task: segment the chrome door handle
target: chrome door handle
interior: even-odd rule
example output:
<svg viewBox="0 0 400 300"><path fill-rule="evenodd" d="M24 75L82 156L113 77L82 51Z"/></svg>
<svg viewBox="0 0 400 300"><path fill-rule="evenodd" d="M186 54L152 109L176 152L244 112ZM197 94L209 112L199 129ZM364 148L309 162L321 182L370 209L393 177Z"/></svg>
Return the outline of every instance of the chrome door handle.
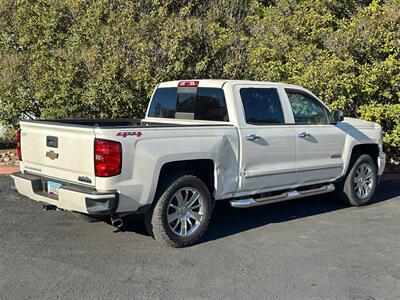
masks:
<svg viewBox="0 0 400 300"><path fill-rule="evenodd" d="M302 132L298 134L298 137L303 138L309 137L310 135L310 134L306 132Z"/></svg>
<svg viewBox="0 0 400 300"><path fill-rule="evenodd" d="M254 134L252 134L245 136L246 141L247 140L251 140L249 141L253 140L257 140L261 138L260 137Z"/></svg>

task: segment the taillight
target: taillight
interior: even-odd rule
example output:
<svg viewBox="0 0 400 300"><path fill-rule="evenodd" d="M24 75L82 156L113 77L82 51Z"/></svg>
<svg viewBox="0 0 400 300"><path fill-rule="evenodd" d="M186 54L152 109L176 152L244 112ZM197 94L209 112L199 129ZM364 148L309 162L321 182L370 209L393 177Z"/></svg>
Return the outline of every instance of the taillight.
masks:
<svg viewBox="0 0 400 300"><path fill-rule="evenodd" d="M21 162L22 161L22 157L21 144L21 131L20 128L17 132L16 138L17 144L17 152L18 158Z"/></svg>
<svg viewBox="0 0 400 300"><path fill-rule="evenodd" d="M98 177L108 177L117 175L121 173L122 157L122 151L121 144L118 142L100 139L95 139L95 175Z"/></svg>
<svg viewBox="0 0 400 300"><path fill-rule="evenodd" d="M181 81L178 83L178 87L198 87L199 83L199 81Z"/></svg>

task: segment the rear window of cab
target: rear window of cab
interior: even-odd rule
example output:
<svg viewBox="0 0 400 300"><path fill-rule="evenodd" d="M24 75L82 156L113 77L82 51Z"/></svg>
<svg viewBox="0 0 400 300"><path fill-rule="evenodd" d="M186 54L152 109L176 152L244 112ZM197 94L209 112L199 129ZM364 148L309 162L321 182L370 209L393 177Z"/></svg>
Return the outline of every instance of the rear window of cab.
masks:
<svg viewBox="0 0 400 300"><path fill-rule="evenodd" d="M229 121L225 98L223 89L219 88L193 87L166 87L166 88L157 88L152 99L148 114L148 117L161 118L184 119L216 121Z"/></svg>

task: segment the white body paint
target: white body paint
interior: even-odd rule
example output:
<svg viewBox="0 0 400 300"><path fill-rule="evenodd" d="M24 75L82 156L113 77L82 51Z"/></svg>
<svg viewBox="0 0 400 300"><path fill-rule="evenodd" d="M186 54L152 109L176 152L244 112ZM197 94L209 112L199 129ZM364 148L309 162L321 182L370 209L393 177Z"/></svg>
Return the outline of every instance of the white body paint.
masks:
<svg viewBox="0 0 400 300"><path fill-rule="evenodd" d="M284 91L286 87L310 92L300 87L276 83L245 81L213 80L200 80L199 87L218 87L224 90L230 122L166 119L146 117L143 122L176 124L176 126L160 127L150 126L104 127L71 125L41 121L21 122L22 157L21 172L41 176L106 193L118 192L119 196L119 204L116 212L133 212L153 202L161 169L167 163L179 161L205 159L212 160L214 167L215 200L220 200L272 191L295 188L301 186L335 181L346 174L353 147L360 144L374 144L379 146L380 152L377 164L381 176L385 163L385 156L382 150L382 130L380 124L349 118L335 125L294 125L294 119L288 99ZM252 125L246 124L241 100L238 91L240 87L273 87L278 89L285 118L285 125ZM106 178L94 177L94 138L106 139L122 142L122 171L120 175ZM13 176L19 192L37 201L48 203L66 209L87 213L82 195L74 195L61 190L59 200L55 200L35 194L25 180ZM45 154L49 149L46 145L46 136L57 136L59 143L58 147L59 159L51 160ZM140 131L141 135L122 136L117 134L126 131ZM178 81L160 83L159 87L177 87ZM247 135L256 134L260 139L256 141L245 140ZM79 175L89 179L92 183L85 183L78 180ZM298 134L306 131L310 136L306 139L298 137ZM62 199L62 192L70 199Z"/></svg>

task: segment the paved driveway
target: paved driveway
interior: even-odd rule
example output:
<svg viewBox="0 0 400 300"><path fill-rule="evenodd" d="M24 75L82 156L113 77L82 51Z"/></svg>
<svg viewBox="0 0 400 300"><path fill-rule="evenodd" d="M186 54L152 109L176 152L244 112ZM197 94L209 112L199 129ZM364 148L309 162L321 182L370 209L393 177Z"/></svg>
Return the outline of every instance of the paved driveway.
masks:
<svg viewBox="0 0 400 300"><path fill-rule="evenodd" d="M172 249L161 246L146 234L140 217L129 217L126 232L114 233L112 227L105 223L87 223L68 213L51 211L43 212L40 205L9 191L11 181L9 177L0 176L0 299L49 299L68 298L91 299L175 298L182 299L220 298L239 299L400 299L400 187L395 185L381 186L374 204L361 208L345 208L331 196L315 197L244 210L233 209L224 204L217 205L210 228L203 243L186 249Z"/></svg>

